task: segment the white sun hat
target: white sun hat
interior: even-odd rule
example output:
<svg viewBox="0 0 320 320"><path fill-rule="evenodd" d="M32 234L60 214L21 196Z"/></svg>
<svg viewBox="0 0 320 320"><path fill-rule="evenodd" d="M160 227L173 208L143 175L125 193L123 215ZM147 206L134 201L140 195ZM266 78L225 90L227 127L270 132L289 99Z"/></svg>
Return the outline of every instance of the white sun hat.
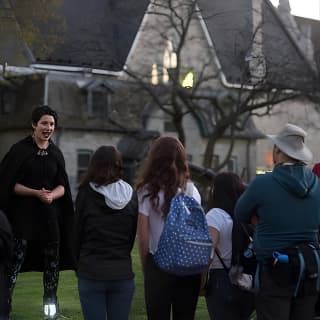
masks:
<svg viewBox="0 0 320 320"><path fill-rule="evenodd" d="M291 158L305 162L310 162L313 157L312 153L309 148L305 145L304 140L307 134L303 129L293 124L287 123L285 127L276 135L267 135L280 150Z"/></svg>

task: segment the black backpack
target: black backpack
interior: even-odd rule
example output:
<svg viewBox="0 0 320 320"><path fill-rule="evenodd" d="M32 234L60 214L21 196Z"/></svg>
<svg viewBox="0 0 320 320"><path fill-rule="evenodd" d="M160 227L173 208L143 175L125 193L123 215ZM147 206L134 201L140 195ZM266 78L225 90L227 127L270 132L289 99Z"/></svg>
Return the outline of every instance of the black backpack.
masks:
<svg viewBox="0 0 320 320"><path fill-rule="evenodd" d="M256 269L257 264L256 257L252 248L252 238L254 231L254 226L250 224L243 224L234 220L232 232L232 254L231 265L230 269L226 267L224 262L220 255L218 250L215 251L218 257L229 277L230 281L233 285L238 287L243 290L252 291L254 287L254 277Z"/></svg>
<svg viewBox="0 0 320 320"><path fill-rule="evenodd" d="M233 266L238 265L243 267L243 273L254 275L256 269L257 263L255 254L252 248L253 242L253 235L255 230L255 226L251 224L245 224L235 220L233 221L232 238L232 256L231 265Z"/></svg>

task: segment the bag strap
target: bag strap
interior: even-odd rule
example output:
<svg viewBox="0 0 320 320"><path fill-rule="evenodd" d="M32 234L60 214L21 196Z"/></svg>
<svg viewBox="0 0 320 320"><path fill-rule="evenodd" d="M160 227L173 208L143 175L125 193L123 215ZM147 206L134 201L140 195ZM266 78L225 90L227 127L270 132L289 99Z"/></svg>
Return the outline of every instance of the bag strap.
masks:
<svg viewBox="0 0 320 320"><path fill-rule="evenodd" d="M185 187L184 193L189 196L193 196L193 183L190 181L189 180L186 184L186 189Z"/></svg>
<svg viewBox="0 0 320 320"><path fill-rule="evenodd" d="M247 229L243 223L240 223L240 225L242 228L244 232L250 241L251 242L253 242L253 239L250 235Z"/></svg>
<svg viewBox="0 0 320 320"><path fill-rule="evenodd" d="M215 249L216 254L218 258L223 266L223 267L227 274L229 274L229 270L226 265L220 254L218 249Z"/></svg>
<svg viewBox="0 0 320 320"><path fill-rule="evenodd" d="M319 291L320 283L320 262L318 248L311 243L303 243L297 246L298 256L300 263L299 278L295 290L295 296L297 296L301 281L303 276L303 272L305 272L308 278L316 279L316 287Z"/></svg>

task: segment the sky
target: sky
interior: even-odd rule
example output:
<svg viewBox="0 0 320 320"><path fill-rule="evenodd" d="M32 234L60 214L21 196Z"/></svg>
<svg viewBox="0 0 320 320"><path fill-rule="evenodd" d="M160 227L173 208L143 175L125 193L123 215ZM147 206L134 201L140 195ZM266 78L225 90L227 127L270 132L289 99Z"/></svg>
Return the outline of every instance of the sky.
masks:
<svg viewBox="0 0 320 320"><path fill-rule="evenodd" d="M294 15L299 16L320 20L320 0L290 0L291 12ZM279 0L269 0L276 6L277 6L279 2Z"/></svg>

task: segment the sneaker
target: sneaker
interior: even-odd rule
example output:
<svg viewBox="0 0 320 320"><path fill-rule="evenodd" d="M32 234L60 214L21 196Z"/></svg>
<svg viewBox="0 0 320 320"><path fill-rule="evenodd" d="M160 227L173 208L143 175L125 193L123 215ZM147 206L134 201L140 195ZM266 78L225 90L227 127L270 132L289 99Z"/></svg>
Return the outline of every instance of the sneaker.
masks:
<svg viewBox="0 0 320 320"><path fill-rule="evenodd" d="M57 319L58 317L58 302L56 298L54 299L50 299L46 298L48 299L44 299L43 309L44 315L44 319L46 320L50 320Z"/></svg>

